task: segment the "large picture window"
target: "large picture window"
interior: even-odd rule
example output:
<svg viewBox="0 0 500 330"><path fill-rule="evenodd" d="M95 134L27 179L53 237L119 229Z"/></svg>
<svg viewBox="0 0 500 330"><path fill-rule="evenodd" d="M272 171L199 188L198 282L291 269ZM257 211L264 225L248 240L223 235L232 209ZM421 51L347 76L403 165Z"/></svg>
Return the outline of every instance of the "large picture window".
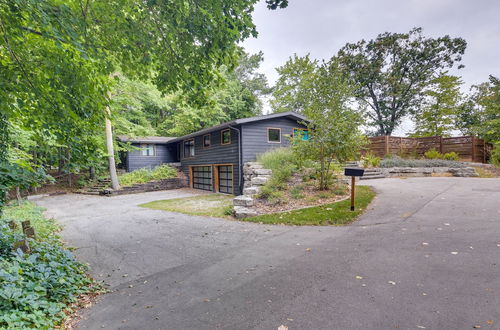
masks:
<svg viewBox="0 0 500 330"><path fill-rule="evenodd" d="M143 144L142 143L141 148L142 153L141 151L142 156L154 156L155 154L155 145L153 144Z"/></svg>
<svg viewBox="0 0 500 330"><path fill-rule="evenodd" d="M268 143L281 143L281 129L279 128L269 128L267 129L268 137Z"/></svg>
<svg viewBox="0 0 500 330"><path fill-rule="evenodd" d="M228 130L222 130L221 133L221 144L223 145L232 143L231 142L231 134L230 129L226 129Z"/></svg>
<svg viewBox="0 0 500 330"><path fill-rule="evenodd" d="M184 141L184 146L183 144L184 149L183 156L185 158L190 158L195 156L195 148L194 139L192 139Z"/></svg>

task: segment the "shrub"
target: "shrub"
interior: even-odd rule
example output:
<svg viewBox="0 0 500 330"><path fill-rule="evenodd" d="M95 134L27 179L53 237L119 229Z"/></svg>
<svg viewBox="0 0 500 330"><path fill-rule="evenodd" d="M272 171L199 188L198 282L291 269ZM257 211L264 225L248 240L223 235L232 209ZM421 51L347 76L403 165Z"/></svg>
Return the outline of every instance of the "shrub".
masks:
<svg viewBox="0 0 500 330"><path fill-rule="evenodd" d="M424 157L427 159L440 159L442 158L442 154L436 150L434 149L430 149L424 153Z"/></svg>
<svg viewBox="0 0 500 330"><path fill-rule="evenodd" d="M394 156L390 158L384 158L381 162L381 167L385 168L398 167L452 167L456 168L465 167L465 165L459 162L447 160L437 159L404 159L398 156Z"/></svg>
<svg viewBox="0 0 500 330"><path fill-rule="evenodd" d="M33 328L51 329L63 320L69 304L76 302L79 295L93 292L92 280L86 276L87 267L76 261L73 255L63 248L62 244L52 232L58 228L53 221L43 217L42 210L31 203L24 203L19 206L8 206L4 215L0 220L0 281L1 285L0 290L0 328L18 329ZM10 229L7 223L13 216L20 217L16 220L29 220L35 229L39 229L37 239L27 239L31 249L31 254L25 254L20 250L12 252L11 247L13 242L24 239L24 235L17 231Z"/></svg>
<svg viewBox="0 0 500 330"><path fill-rule="evenodd" d="M500 167L500 143L496 143L491 153L491 157L490 161L492 164L497 166Z"/></svg>
<svg viewBox="0 0 500 330"><path fill-rule="evenodd" d="M257 197L269 200L278 200L281 198L278 192L287 188L287 183L293 175L299 169L298 161L293 152L290 148L277 148L268 151L258 156L257 161L262 164L265 168L273 170L271 178L261 189L261 193Z"/></svg>
<svg viewBox="0 0 500 330"><path fill-rule="evenodd" d="M131 186L135 184L140 184L164 179L175 178L177 175L177 170L172 167L168 165L161 165L154 168L153 170L146 168L139 169L122 175L119 177L120 183L123 187Z"/></svg>
<svg viewBox="0 0 500 330"><path fill-rule="evenodd" d="M442 159L446 160L450 160L457 161L459 160L459 155L455 152L449 152L442 155Z"/></svg>
<svg viewBox="0 0 500 330"><path fill-rule="evenodd" d="M345 195L347 192L347 186L343 185L339 185L341 186L337 186L332 190L334 194L339 195Z"/></svg>
<svg viewBox="0 0 500 330"><path fill-rule="evenodd" d="M299 185L300 186L296 186L291 189L290 194L293 199L302 199L304 196L303 191L304 187Z"/></svg>
<svg viewBox="0 0 500 330"><path fill-rule="evenodd" d="M380 165L381 158L374 155L373 153L369 152L368 151L362 158L363 167L367 168L370 167L379 167Z"/></svg>

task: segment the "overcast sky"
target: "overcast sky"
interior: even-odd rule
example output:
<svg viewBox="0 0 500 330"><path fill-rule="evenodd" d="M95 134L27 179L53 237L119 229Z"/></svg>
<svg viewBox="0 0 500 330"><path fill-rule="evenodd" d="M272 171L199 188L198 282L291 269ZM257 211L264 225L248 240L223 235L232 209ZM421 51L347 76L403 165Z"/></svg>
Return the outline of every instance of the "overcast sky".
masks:
<svg viewBox="0 0 500 330"><path fill-rule="evenodd" d="M246 40L243 45L250 54L263 50L265 59L260 71L266 74L272 85L277 78L275 68L284 64L293 53L304 55L310 53L313 58L328 59L348 42L355 42L362 39L372 39L382 32L407 32L414 27L422 27L424 35L435 37L446 35L464 38L468 44L462 63L466 67L452 73L461 75L467 87L487 80L490 73L500 77L500 0L290 0L287 8L273 11L267 9L263 1L257 5L254 14L254 20L259 34L258 38Z"/></svg>

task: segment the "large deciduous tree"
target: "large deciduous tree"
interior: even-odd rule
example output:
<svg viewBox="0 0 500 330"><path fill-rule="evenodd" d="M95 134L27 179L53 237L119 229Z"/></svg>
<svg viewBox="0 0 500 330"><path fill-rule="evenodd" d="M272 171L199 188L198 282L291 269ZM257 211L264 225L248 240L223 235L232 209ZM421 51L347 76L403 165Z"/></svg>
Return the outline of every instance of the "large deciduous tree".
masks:
<svg viewBox="0 0 500 330"><path fill-rule="evenodd" d="M306 124L309 130L308 139L304 140L300 136L294 139L293 147L298 157L305 157L318 162L320 166L319 173L319 189L323 190L328 189L331 181L331 169L333 161L342 163L353 157L358 153L365 141L359 128L363 121L361 114L352 107L353 97L353 87L341 73L338 60L333 58L327 63L310 62L307 57L301 58L295 56L282 68L289 68L297 64L308 63L302 75L295 76L294 80L297 84L296 95L308 94L307 101L304 105L301 112L310 120Z"/></svg>
<svg viewBox="0 0 500 330"><path fill-rule="evenodd" d="M344 72L358 86L356 93L359 100L368 106L367 116L371 123L376 129L376 133L382 135L390 135L406 116L418 113L424 95L424 91L432 79L436 78L440 71L445 68L450 68L460 61L466 47L465 40L448 36L433 38L423 37L421 28L415 28L407 33L385 33L378 35L376 39L372 40L346 44L337 54Z"/></svg>
<svg viewBox="0 0 500 330"><path fill-rule="evenodd" d="M111 1L103 0L0 0L0 103L2 104L0 122L3 140L0 146L0 159L4 153L7 137L5 122L27 117L40 127L57 130L58 123L61 143L68 143L63 139L78 140L77 136L68 136L66 127L60 124L61 119L78 133L78 126L85 129L84 135L91 136L109 115L106 110L109 104L108 94L112 75L119 70L131 78L151 79L161 90L184 90L203 99L206 85L221 80L217 68L224 64L230 69L236 65L238 49L237 43L256 33L251 14L257 0L212 0L208 1L176 0L139 1L131 0ZM286 6L286 0L267 0L270 9Z"/></svg>
<svg viewBox="0 0 500 330"><path fill-rule="evenodd" d="M436 78L430 81L429 85L424 92L425 97L421 108L415 116L415 129L414 136L449 136L451 132L455 129L455 119L462 100L462 96L460 91L460 87L462 83L459 77L450 75L443 73Z"/></svg>

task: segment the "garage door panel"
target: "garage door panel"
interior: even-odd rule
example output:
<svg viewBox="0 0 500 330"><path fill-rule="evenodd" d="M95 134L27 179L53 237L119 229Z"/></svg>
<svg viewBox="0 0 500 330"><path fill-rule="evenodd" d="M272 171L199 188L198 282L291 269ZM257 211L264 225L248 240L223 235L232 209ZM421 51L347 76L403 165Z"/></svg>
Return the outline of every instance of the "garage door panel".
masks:
<svg viewBox="0 0 500 330"><path fill-rule="evenodd" d="M212 167L210 166L193 166L192 168L192 172L193 188L211 191L213 190L212 179Z"/></svg>

